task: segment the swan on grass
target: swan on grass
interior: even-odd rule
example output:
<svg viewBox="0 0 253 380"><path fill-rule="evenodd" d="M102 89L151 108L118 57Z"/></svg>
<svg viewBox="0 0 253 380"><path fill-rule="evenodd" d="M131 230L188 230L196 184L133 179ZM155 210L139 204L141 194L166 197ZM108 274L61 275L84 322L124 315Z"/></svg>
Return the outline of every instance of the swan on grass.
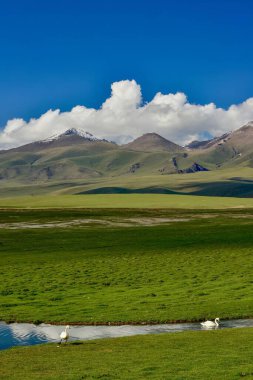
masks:
<svg viewBox="0 0 253 380"><path fill-rule="evenodd" d="M220 320L219 318L215 318L214 322L212 321L206 320L208 321L202 322L201 321L201 325L204 327L218 327L219 325Z"/></svg>
<svg viewBox="0 0 253 380"><path fill-rule="evenodd" d="M60 341L58 346L59 348L59 345L63 342L61 341L65 341L66 344L69 338L69 334L68 329L69 331L70 327L68 324L65 328L65 330L60 333Z"/></svg>

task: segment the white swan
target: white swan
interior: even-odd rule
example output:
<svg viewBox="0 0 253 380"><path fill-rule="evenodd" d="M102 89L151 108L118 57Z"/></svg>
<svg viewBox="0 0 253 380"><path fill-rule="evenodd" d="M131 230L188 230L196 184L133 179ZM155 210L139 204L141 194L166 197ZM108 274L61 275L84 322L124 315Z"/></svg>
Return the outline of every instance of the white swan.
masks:
<svg viewBox="0 0 253 380"><path fill-rule="evenodd" d="M201 321L201 325L204 327L218 327L219 325L220 320L219 318L215 318L215 319L214 323L213 321L206 320L208 321L202 322Z"/></svg>
<svg viewBox="0 0 253 380"><path fill-rule="evenodd" d="M69 331L70 327L68 324L65 328L65 330L60 333L60 340L59 345L60 343L61 345L62 341L66 341L64 342L67 343L67 341L69 338L69 334L68 329Z"/></svg>

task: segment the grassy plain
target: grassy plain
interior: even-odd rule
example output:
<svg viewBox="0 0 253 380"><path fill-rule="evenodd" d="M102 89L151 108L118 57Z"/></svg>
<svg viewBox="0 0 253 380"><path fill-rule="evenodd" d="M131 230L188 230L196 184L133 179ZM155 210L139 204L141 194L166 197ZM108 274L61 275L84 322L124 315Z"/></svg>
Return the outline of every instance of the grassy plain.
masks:
<svg viewBox="0 0 253 380"><path fill-rule="evenodd" d="M192 203L192 207L198 204L196 195L206 196L203 201L208 205L210 201L217 208L215 199L209 201L207 196L224 197L253 198L253 180L252 182L253 170L251 167L236 167L220 169L204 172L199 172L188 174L177 174L163 175L151 172L139 173L132 173L110 176L100 176L93 178L76 178L61 180L53 179L17 181L15 178L1 181L0 195L1 203L3 207L6 201L7 205L18 204L22 205L22 199L24 199L26 208L37 203L36 201L41 202L42 206L52 207L54 202L59 203L60 207L76 207L81 206L85 207L91 202L93 206L89 207L96 207L95 199L98 199L99 207L108 207L108 203L111 203L110 197L105 196L87 198L85 195L80 201L80 197L59 197L65 195L72 195L89 192L99 194L103 193L107 194L109 193L116 194L118 200L115 207L124 207L125 199L130 205L134 194L131 194L130 198L125 195L118 198L119 193L135 192L139 201L142 194L144 194L145 203L142 207L149 207L150 201L154 201L157 207L170 207L174 202L169 201L178 198L168 197L159 199L160 194L177 194L181 196L194 195L195 197L184 198L186 201L180 206L180 200L177 207L189 207L188 204ZM232 203L239 204L240 200L238 201L231 199L231 201L225 200L226 204ZM7 198L14 198L13 202ZM56 195L59 200L54 200ZM133 201L133 208L136 202Z"/></svg>
<svg viewBox="0 0 253 380"><path fill-rule="evenodd" d="M214 197L172 194L100 194L64 195L54 195L56 196L45 194L47 195L35 196L25 196L6 198L0 198L0 208L87 208L140 208L142 209L147 208L162 209L160 208L203 209L215 209L238 208L253 208L253 198Z"/></svg>
<svg viewBox="0 0 253 380"><path fill-rule="evenodd" d="M147 379L158 380L220 380L253 379L253 329L236 329L230 330L191 332L156 335L140 336L125 338L107 339L69 344L64 347L58 348L54 345L46 345L12 349L0 352L1 368L0 377L6 380L29 380L33 379L54 380L109 379L124 380Z"/></svg>
<svg viewBox="0 0 253 380"><path fill-rule="evenodd" d="M74 210L2 210L0 214L0 320L15 321L38 321L83 323L132 322L163 322L177 320L197 320L209 317L231 318L253 316L253 283L252 276L253 266L252 243L253 210L229 210L225 211L209 210L172 210L112 209ZM156 224L160 217L163 224ZM137 224L140 220L145 224ZM77 221L76 225L70 223Z"/></svg>

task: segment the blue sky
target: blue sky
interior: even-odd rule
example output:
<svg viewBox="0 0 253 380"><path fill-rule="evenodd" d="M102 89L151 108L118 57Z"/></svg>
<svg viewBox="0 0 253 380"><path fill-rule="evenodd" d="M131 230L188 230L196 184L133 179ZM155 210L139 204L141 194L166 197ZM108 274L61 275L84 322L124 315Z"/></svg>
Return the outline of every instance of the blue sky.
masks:
<svg viewBox="0 0 253 380"><path fill-rule="evenodd" d="M21 0L1 1L0 28L1 57L0 62L0 127L4 126L9 118L21 117L27 120L31 117L38 117L49 109L59 108L64 111L78 104L98 108L110 95L110 84L125 79L134 79L142 86L142 93L145 101L150 101L158 91L165 93L181 91L188 95L189 102L203 104L213 102L222 107L241 102L253 95L253 0L176 0L158 0L154 1L134 0Z"/></svg>

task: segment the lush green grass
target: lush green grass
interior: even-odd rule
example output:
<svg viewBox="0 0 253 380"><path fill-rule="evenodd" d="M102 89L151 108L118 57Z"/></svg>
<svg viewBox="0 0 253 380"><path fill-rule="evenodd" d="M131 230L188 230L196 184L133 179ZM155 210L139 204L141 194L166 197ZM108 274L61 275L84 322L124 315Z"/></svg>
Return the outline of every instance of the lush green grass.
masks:
<svg viewBox="0 0 253 380"><path fill-rule="evenodd" d="M50 195L36 196L25 196L0 199L0 208L79 208L173 208L196 209L215 209L238 208L253 208L253 198L212 197L168 194L90 194L88 195L60 195L54 196Z"/></svg>
<svg viewBox="0 0 253 380"><path fill-rule="evenodd" d="M253 262L252 250L253 236L252 232L253 220L251 211L229 211L221 212L165 210L110 210L16 211L1 211L0 221L12 222L31 221L38 223L56 220L69 220L85 218L120 220L127 217L146 218L153 216L166 218L182 217L189 221L173 222L167 225L124 227L116 226L101 226L91 223L86 226L43 229L0 229L0 320L36 321L101 322L151 321L160 322L175 320L195 320L218 316L222 318L253 316L253 282L252 278Z"/></svg>
<svg viewBox="0 0 253 380"><path fill-rule="evenodd" d="M50 380L113 379L119 380L123 379L130 380L143 379L162 380L166 379L173 380L220 380L253 379L253 329L228 330L199 332L191 332L110 339L91 341L76 344L69 344L64 347L58 348L54 345L45 345L32 347L12 349L0 352L1 368L1 378L8 380L33 380L37 379Z"/></svg>

